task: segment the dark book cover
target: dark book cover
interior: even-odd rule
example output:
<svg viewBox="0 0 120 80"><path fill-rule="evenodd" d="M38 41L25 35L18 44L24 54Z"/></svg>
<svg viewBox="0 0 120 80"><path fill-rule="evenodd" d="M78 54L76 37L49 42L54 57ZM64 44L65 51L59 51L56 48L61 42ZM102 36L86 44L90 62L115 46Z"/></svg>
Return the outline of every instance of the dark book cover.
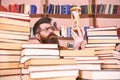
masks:
<svg viewBox="0 0 120 80"><path fill-rule="evenodd" d="M30 5L30 14L36 14L37 13L37 9L36 5Z"/></svg>

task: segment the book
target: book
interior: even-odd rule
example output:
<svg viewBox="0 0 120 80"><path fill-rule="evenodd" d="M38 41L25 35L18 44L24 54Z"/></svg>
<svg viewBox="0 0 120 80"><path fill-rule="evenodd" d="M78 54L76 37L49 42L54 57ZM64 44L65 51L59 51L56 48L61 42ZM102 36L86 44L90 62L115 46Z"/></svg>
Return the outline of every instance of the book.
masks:
<svg viewBox="0 0 120 80"><path fill-rule="evenodd" d="M112 49L107 49L109 50L105 49L103 50L101 50L95 51L95 55L100 54L104 54L113 53L115 51Z"/></svg>
<svg viewBox="0 0 120 80"><path fill-rule="evenodd" d="M101 59L99 60L103 62L103 64L107 63L105 64L115 64L116 62L116 64L120 62L119 59Z"/></svg>
<svg viewBox="0 0 120 80"><path fill-rule="evenodd" d="M21 50L22 48L21 47L21 43L6 43L0 42L0 49L4 49L13 50Z"/></svg>
<svg viewBox="0 0 120 80"><path fill-rule="evenodd" d="M94 54L92 54L96 51L92 50L60 50L60 56L72 56L70 57L75 56L94 56Z"/></svg>
<svg viewBox="0 0 120 80"><path fill-rule="evenodd" d="M83 70L81 71L80 69L79 74L79 78L85 79L89 79L92 80L90 79L95 80L116 80L120 79L120 70Z"/></svg>
<svg viewBox="0 0 120 80"><path fill-rule="evenodd" d="M44 48L49 49L54 49L58 48L58 44L45 44L33 43L29 43L27 44L22 44L22 48L30 48L35 49L33 48L38 48L43 49L41 48L46 49Z"/></svg>
<svg viewBox="0 0 120 80"><path fill-rule="evenodd" d="M70 64L68 65L65 64L61 65L53 65L39 66L30 66L28 67L28 71L33 72L40 71L41 72L46 71L50 71L63 70L72 70L77 69L77 66L74 64Z"/></svg>
<svg viewBox="0 0 120 80"><path fill-rule="evenodd" d="M78 70L101 70L101 64L99 63L80 63L76 64Z"/></svg>
<svg viewBox="0 0 120 80"><path fill-rule="evenodd" d="M21 68L19 66L19 62L2 62L4 63L0 63L0 70L3 69L12 69Z"/></svg>
<svg viewBox="0 0 120 80"><path fill-rule="evenodd" d="M22 26L27 26L27 28L30 24L30 22L28 21L20 20L8 18L0 17L0 23L3 24L15 25Z"/></svg>
<svg viewBox="0 0 120 80"><path fill-rule="evenodd" d="M41 56L39 55L50 56L59 56L59 50L47 49L31 49L33 48L29 49L25 48L27 49L23 49L21 52L21 56L27 55L31 56L30 55L32 56L33 55L39 56L37 55Z"/></svg>
<svg viewBox="0 0 120 80"><path fill-rule="evenodd" d="M30 13L28 14L36 14L37 12L37 6L35 5L30 5Z"/></svg>
<svg viewBox="0 0 120 80"><path fill-rule="evenodd" d="M53 65L66 64L75 64L75 60L73 59L63 59L49 58L43 58L35 59L33 58L28 60L23 64L26 65ZM48 62L49 62L49 63L48 64Z"/></svg>
<svg viewBox="0 0 120 80"><path fill-rule="evenodd" d="M0 17L3 17L16 19L26 20L30 21L31 18L30 18L28 14L19 13L9 12L0 12Z"/></svg>
<svg viewBox="0 0 120 80"><path fill-rule="evenodd" d="M89 64L94 63L92 64L96 63L94 64L100 63L98 64L103 63L103 60L78 60L74 63L79 64L83 64L81 63L86 64L84 63L88 64L87 63Z"/></svg>
<svg viewBox="0 0 120 80"><path fill-rule="evenodd" d="M21 51L19 50L8 50L0 49L0 56L1 54L4 55L16 55L20 56L21 55Z"/></svg>
<svg viewBox="0 0 120 80"><path fill-rule="evenodd" d="M120 68L120 65L116 64L102 64L101 67L103 69L116 69Z"/></svg>
<svg viewBox="0 0 120 80"><path fill-rule="evenodd" d="M89 28L88 27L87 32L90 31L98 31L111 30L116 30L116 26L107 26L109 27L105 26L107 27L101 27L93 28Z"/></svg>
<svg viewBox="0 0 120 80"><path fill-rule="evenodd" d="M112 31L106 31L108 30L104 31L87 31L87 36L112 36L113 34L113 36L117 35L117 31L116 30Z"/></svg>
<svg viewBox="0 0 120 80"><path fill-rule="evenodd" d="M103 39L97 39L99 40L94 39L90 39L89 38L88 43L120 43L120 39L107 39L109 40Z"/></svg>
<svg viewBox="0 0 120 80"><path fill-rule="evenodd" d="M17 56L13 55L15 56L11 55L13 56L7 55L0 55L0 62L19 62L20 60L20 56Z"/></svg>
<svg viewBox="0 0 120 80"><path fill-rule="evenodd" d="M30 33L30 29L29 25L25 27L25 26L14 25L4 24L0 24L0 30L6 30L11 31L24 32Z"/></svg>
<svg viewBox="0 0 120 80"><path fill-rule="evenodd" d="M46 55L36 55L38 56L34 55L30 55L26 56L21 56L20 63L24 63L26 61L33 58L38 58L36 59L43 58L55 58L59 59L61 57L57 56L52 56L48 55L44 56Z"/></svg>
<svg viewBox="0 0 120 80"><path fill-rule="evenodd" d="M60 70L56 71L58 70L54 71L46 71L38 72L40 71L35 72L31 72L30 74L30 78L49 78L62 77L72 76L76 76L77 78L78 74L78 70L77 69L73 70L75 69L71 70Z"/></svg>
<svg viewBox="0 0 120 80"><path fill-rule="evenodd" d="M11 34L15 35L20 35L21 37L21 35L25 36L29 36L31 34L27 32L22 32L14 31L2 30L0 30L0 33L9 34L13 35Z"/></svg>
<svg viewBox="0 0 120 80"><path fill-rule="evenodd" d="M21 80L20 75L19 73L18 75L14 75L6 76L0 76L0 80L7 80L11 79L16 80Z"/></svg>
<svg viewBox="0 0 120 80"><path fill-rule="evenodd" d="M66 58L74 58L76 60L99 60L98 56L72 56L74 57L68 56L69 57L65 56L63 57Z"/></svg>
<svg viewBox="0 0 120 80"><path fill-rule="evenodd" d="M29 33L20 32L16 32L8 31L0 30L0 38L6 39L10 39L21 40L29 40ZM18 36L19 36L19 37L18 38Z"/></svg>
<svg viewBox="0 0 120 80"><path fill-rule="evenodd" d="M88 50L86 49L91 50L96 50L94 51L101 50L115 50L115 46L101 46L99 47L87 47L84 49Z"/></svg>
<svg viewBox="0 0 120 80"><path fill-rule="evenodd" d="M4 69L0 70L0 76L4 76L13 75L19 75L21 73L20 69Z"/></svg>
<svg viewBox="0 0 120 80"><path fill-rule="evenodd" d="M116 35L117 36L89 36L88 39L118 39L120 38Z"/></svg>
<svg viewBox="0 0 120 80"><path fill-rule="evenodd" d="M26 40L22 40L10 39L0 38L0 42L4 42L11 43L22 43L20 44L26 43L30 43ZM18 34L18 36L19 36L19 35Z"/></svg>
<svg viewBox="0 0 120 80"><path fill-rule="evenodd" d="M50 78L30 78L30 76L28 75L22 75L22 80L76 80L76 76L72 76L62 77Z"/></svg>
<svg viewBox="0 0 120 80"><path fill-rule="evenodd" d="M90 43L92 44L86 44L85 48L86 47L96 47L109 46L114 46L115 48L116 44L114 43L109 44L105 43L102 44L98 43L94 44Z"/></svg>

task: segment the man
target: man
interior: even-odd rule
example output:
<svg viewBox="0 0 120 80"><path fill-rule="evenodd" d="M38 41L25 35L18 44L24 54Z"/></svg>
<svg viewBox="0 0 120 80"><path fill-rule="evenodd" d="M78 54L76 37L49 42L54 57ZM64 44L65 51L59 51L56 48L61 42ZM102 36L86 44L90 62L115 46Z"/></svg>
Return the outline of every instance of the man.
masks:
<svg viewBox="0 0 120 80"><path fill-rule="evenodd" d="M51 23L52 19L50 18L44 18L44 17L40 19L34 24L33 29L33 33L36 39L41 43L55 43L59 44L57 37L57 36L54 32L55 29L54 26L51 25ZM79 28L77 28L78 32L78 36L72 29L72 33L71 33L74 40L74 43L73 48L78 50L78 49L82 47L79 45L82 45L83 39L81 32Z"/></svg>

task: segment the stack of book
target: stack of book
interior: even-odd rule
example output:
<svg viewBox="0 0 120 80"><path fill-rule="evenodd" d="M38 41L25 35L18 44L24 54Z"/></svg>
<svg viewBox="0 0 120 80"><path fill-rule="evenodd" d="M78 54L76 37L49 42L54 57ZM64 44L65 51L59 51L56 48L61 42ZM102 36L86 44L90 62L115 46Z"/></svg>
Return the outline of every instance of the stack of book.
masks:
<svg viewBox="0 0 120 80"><path fill-rule="evenodd" d="M76 76L78 76L78 71L76 67L74 59L61 59L59 55L58 44L42 44L31 43L27 44L23 44L22 47L23 48L21 52L21 59L20 63L21 61L22 76L22 80L75 80Z"/></svg>
<svg viewBox="0 0 120 80"><path fill-rule="evenodd" d="M60 52L60 56L64 58L64 59L69 58L74 59L76 64L77 69L80 70L101 70L101 60L100 62L98 56L95 56L94 52L95 54L95 51L94 50L90 50L86 49L88 50L76 50L78 51L74 50L61 50Z"/></svg>
<svg viewBox="0 0 120 80"><path fill-rule="evenodd" d="M116 43L120 43L120 41L117 35L116 27L108 27L104 28L98 28L88 29L87 32L88 40L88 44L86 45L86 49L90 49L95 50L95 55L98 56L99 60L99 61L103 62L101 64L101 70L80 70L79 73L79 78L83 79L92 80L90 79L95 80L115 80L120 79L120 66L119 62L120 63L119 59L120 57L119 55L120 53L116 51L115 50Z"/></svg>
<svg viewBox="0 0 120 80"><path fill-rule="evenodd" d="M20 58L21 44L23 43L27 43L27 41L29 38L29 23L30 19L28 15L24 14L15 13L5 12L0 12L0 59L1 57L0 62L0 80L9 80L10 78L14 80L20 80L20 66L19 68Z"/></svg>
<svg viewBox="0 0 120 80"><path fill-rule="evenodd" d="M114 49L115 50L116 43L120 43L120 40L118 36L117 35L117 31L116 27L112 26L114 27L106 27L92 28L88 28L87 31L87 37L88 37L87 41L86 48L97 50L103 50L112 49L113 50Z"/></svg>

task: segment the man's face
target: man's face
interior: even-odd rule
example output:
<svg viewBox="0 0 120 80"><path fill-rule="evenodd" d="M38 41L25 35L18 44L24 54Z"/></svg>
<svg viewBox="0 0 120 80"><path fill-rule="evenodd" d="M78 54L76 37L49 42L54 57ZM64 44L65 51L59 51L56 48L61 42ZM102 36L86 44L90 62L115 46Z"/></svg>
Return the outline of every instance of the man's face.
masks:
<svg viewBox="0 0 120 80"><path fill-rule="evenodd" d="M52 43L56 42L57 37L56 36L54 33L54 27L52 26L48 23L44 23L39 26L40 28L40 39L42 42L43 43Z"/></svg>

